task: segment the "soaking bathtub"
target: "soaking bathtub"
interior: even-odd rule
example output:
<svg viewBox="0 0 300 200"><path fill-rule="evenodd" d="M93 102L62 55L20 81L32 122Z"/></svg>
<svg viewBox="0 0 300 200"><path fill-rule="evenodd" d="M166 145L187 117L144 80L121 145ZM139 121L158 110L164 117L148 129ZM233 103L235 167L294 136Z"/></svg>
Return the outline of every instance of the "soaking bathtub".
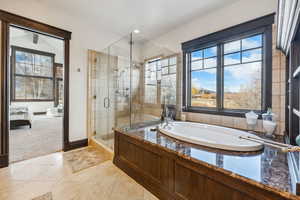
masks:
<svg viewBox="0 0 300 200"><path fill-rule="evenodd" d="M255 142L240 138L240 136L245 137L250 136L253 138L260 138L253 134L244 131L218 126L199 123L187 122L173 122L166 126L163 125L159 126L159 131L164 134L177 139L180 140L191 143L218 149L233 151L258 151L263 148L263 144Z"/></svg>

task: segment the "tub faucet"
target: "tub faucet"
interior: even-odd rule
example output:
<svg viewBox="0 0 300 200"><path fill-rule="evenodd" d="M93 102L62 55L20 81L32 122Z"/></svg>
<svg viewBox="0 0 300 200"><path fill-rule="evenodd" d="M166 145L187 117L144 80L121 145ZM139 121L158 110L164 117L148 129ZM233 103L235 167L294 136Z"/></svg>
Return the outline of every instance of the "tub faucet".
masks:
<svg viewBox="0 0 300 200"><path fill-rule="evenodd" d="M168 126L172 124L170 123L172 119L170 117L169 119L170 112L169 114L169 110L166 104L164 104L163 107L163 109L161 113L161 125L163 128L170 127Z"/></svg>

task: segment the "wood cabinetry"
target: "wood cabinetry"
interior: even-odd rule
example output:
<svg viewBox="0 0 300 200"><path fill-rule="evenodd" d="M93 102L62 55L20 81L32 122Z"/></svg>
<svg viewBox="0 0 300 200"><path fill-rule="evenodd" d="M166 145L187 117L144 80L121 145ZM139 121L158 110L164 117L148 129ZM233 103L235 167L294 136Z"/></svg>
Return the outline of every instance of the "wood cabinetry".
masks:
<svg viewBox="0 0 300 200"><path fill-rule="evenodd" d="M114 164L162 200L172 200L176 199L181 200L280 200L289 199L271 190L265 189L247 181L236 178L232 174L223 172L222 170L207 164L190 160L156 145L144 141L123 133L115 132L115 151Z"/></svg>

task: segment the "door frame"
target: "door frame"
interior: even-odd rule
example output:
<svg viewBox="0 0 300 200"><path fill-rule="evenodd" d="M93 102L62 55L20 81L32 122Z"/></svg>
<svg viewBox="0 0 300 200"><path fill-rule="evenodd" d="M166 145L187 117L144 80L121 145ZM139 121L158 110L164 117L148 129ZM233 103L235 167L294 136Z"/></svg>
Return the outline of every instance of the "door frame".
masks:
<svg viewBox="0 0 300 200"><path fill-rule="evenodd" d="M0 65L1 71L1 84L1 121L0 144L0 168L8 166L9 162L9 120L9 100L8 102L9 94L9 76L8 72L9 66L9 28L11 25L34 32L45 35L60 39L64 41L64 83L64 107L63 130L63 150L65 151L73 149L78 147L87 145L87 141L80 141L70 142L69 137L69 71L70 49L71 32L49 25L27 18L4 11L5 10L0 10L1 32L1 61Z"/></svg>

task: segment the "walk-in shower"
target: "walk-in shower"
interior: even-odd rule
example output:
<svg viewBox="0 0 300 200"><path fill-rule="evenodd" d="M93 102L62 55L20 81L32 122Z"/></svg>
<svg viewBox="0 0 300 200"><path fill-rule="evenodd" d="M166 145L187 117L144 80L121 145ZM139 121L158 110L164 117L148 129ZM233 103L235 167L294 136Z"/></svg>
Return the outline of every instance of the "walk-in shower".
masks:
<svg viewBox="0 0 300 200"><path fill-rule="evenodd" d="M90 117L91 127L89 131L91 136L99 142L113 150L113 129L118 127L129 127L138 124L161 120L160 119L161 110L164 96L169 90L173 95L171 102L176 105L177 69L179 59L177 55L173 52L144 39L140 34L131 33L112 44L100 52L89 50L90 81L89 90L91 94ZM161 65L165 63L165 67Z"/></svg>

